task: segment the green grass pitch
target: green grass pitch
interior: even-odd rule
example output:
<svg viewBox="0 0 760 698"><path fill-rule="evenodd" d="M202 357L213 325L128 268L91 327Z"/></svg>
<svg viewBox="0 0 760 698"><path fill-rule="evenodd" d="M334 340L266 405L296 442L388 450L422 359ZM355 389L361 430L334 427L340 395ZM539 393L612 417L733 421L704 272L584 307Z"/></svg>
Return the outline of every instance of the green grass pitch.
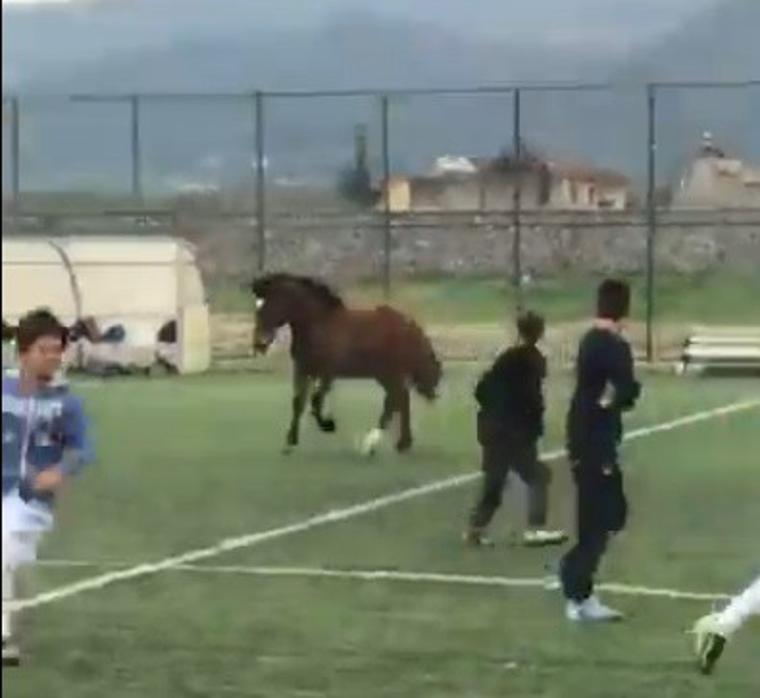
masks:
<svg viewBox="0 0 760 698"><path fill-rule="evenodd" d="M502 577L541 577L558 550L526 550L511 543L522 522L522 489L515 484L493 526L497 547L479 552L461 547L460 534L477 485L472 483L206 560L207 571L173 570L74 596L24 613L21 630L26 662L19 670L3 670L3 696L80 698L269 696L513 698L751 698L760 690L760 634L756 625L747 628L732 642L714 677L696 675L684 630L709 607L709 602L612 595L605 597L630 615L626 623L607 627L574 627L564 620L559 594L540 588L506 588L449 583L253 575L212 568L285 567L374 570ZM357 455L357 440L377 419L382 395L370 382L340 383L332 403L340 430L333 436L320 434L306 417L300 449L289 457L280 454L290 407L290 384L286 375L235 375L144 381L85 382L78 387L92 416L100 459L61 499L56 530L41 548L42 559L94 563L83 567L39 565L24 574L25 597L122 566L153 562L234 536L264 530L477 468L472 392L478 366L448 365L444 397L433 407L414 402L415 450L400 457L388 446L372 461ZM739 590L759 570L760 408L630 441L623 456L632 511L628 530L614 541L600 580L690 591L728 593ZM646 374L643 402L627 422L632 429L760 395L757 380L698 380ZM562 422L570 386L568 375L550 379L547 450L562 445ZM565 461L553 461L552 523L572 527L572 495Z"/></svg>

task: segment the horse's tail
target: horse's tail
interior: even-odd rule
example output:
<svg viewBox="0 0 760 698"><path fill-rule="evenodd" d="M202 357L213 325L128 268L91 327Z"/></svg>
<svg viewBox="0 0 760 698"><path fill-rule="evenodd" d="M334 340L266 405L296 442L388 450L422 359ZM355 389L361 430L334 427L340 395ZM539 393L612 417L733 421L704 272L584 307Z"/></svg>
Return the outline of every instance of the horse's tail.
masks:
<svg viewBox="0 0 760 698"><path fill-rule="evenodd" d="M410 340L413 350L410 359L410 375L412 383L419 394L430 401L437 399L437 389L442 377L442 367L429 338L418 324L413 321L409 320Z"/></svg>

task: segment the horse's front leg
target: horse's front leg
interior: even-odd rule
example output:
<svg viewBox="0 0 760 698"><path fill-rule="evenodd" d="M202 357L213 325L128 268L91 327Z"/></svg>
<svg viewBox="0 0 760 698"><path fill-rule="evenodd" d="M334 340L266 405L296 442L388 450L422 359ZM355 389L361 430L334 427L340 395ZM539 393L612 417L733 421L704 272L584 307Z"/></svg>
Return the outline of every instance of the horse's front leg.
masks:
<svg viewBox="0 0 760 698"><path fill-rule="evenodd" d="M301 418L305 407L311 381L310 377L300 371L296 370L294 377L294 392L292 402L292 415L290 427L287 434L286 441L286 445L284 450L287 454L298 444L299 438L299 427Z"/></svg>
<svg viewBox="0 0 760 698"><path fill-rule="evenodd" d="M326 397L332 388L333 380L331 377L322 377L319 381L316 389L313 393L311 400L311 412L319 428L324 432L331 433L336 431L336 423L334 419L331 415L323 416L323 410Z"/></svg>

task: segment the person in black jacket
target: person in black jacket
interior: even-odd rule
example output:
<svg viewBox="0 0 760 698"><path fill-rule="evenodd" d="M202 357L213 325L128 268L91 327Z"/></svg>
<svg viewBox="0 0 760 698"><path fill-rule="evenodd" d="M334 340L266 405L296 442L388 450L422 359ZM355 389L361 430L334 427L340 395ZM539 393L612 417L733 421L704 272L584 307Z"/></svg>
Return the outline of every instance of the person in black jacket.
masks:
<svg viewBox="0 0 760 698"><path fill-rule="evenodd" d="M547 517L547 494L551 473L547 465L539 460L537 447L538 441L543 434L544 402L542 392L542 384L546 376L546 360L535 344L543 337L545 325L543 318L529 311L518 318L517 325L520 341L499 356L493 365L481 378L476 387L475 396L480 408L477 417L478 439L482 449L482 463L483 475L480 495L471 514L465 541L473 545L489 544L484 532L501 503L509 471L515 471L527 486L529 491L528 514L528 527L522 540L528 545L545 545L562 543L567 537L564 531L550 531L544 529Z"/></svg>
<svg viewBox="0 0 760 698"><path fill-rule="evenodd" d="M566 615L572 621L603 621L621 619L622 614L603 605L593 593L593 578L611 534L622 530L626 522L628 508L618 456L618 447L623 434L621 413L633 408L640 393L640 385L635 379L632 353L629 343L621 336L622 324L629 313L630 289L626 283L615 280L605 280L599 287L597 297L597 320L580 341L576 370L576 384L567 419L567 448L577 491L577 543L561 560L560 575L564 595L567 600Z"/></svg>

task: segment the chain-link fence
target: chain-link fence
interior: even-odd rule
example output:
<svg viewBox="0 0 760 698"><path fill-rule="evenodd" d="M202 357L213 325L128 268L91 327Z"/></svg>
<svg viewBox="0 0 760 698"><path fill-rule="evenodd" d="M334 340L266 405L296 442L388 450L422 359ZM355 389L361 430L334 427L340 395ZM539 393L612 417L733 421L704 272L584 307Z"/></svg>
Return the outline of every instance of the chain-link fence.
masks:
<svg viewBox="0 0 760 698"><path fill-rule="evenodd" d="M594 286L605 273L626 276L635 288L634 329L642 352L650 359L676 344L681 328L698 323L757 324L760 285L760 81L742 83L618 85L537 85L431 90L254 93L247 95L144 95L4 98L3 130L4 231L59 233L171 232L195 241L217 311L242 308L238 282L264 270L283 270L325 277L361 303L386 297L438 325L501 325L520 306L540 309L556 327L570 327L590 314Z"/></svg>

